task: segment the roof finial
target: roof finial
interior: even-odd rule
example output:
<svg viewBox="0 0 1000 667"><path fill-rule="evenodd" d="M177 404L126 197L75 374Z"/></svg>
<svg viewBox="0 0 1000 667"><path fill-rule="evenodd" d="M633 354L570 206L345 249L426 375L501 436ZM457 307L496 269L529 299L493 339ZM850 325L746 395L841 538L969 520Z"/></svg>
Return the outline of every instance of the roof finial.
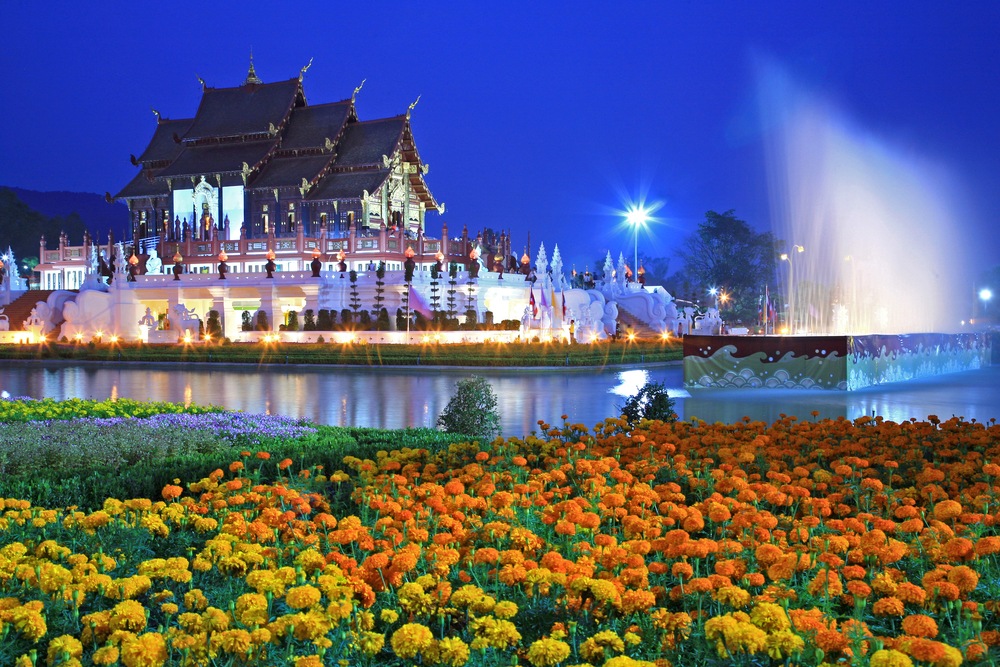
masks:
<svg viewBox="0 0 1000 667"><path fill-rule="evenodd" d="M363 79L363 80L359 86L354 89L351 100L352 102L353 103L357 94L362 88L366 80L367 79Z"/></svg>
<svg viewBox="0 0 1000 667"><path fill-rule="evenodd" d="M412 104L409 105L408 110L406 115L408 119L412 110L418 103L420 98L419 94L417 98Z"/></svg>
<svg viewBox="0 0 1000 667"><path fill-rule="evenodd" d="M262 84L263 82L256 76L253 63L252 45L251 47L250 60L250 64L248 73L247 77L243 83L244 86L250 84Z"/></svg>
<svg viewBox="0 0 1000 667"><path fill-rule="evenodd" d="M311 57L309 63L300 70L300 74L299 79L300 83L302 81L305 74L311 65L313 61L313 57L312 59Z"/></svg>
<svg viewBox="0 0 1000 667"><path fill-rule="evenodd" d="M196 76L196 77L200 83L201 83L203 92L204 92L206 88L206 84L204 80L200 77Z"/></svg>
<svg viewBox="0 0 1000 667"><path fill-rule="evenodd" d="M151 106L150 107L152 111L156 116L158 120L158 122L161 118L160 114L156 109Z"/></svg>

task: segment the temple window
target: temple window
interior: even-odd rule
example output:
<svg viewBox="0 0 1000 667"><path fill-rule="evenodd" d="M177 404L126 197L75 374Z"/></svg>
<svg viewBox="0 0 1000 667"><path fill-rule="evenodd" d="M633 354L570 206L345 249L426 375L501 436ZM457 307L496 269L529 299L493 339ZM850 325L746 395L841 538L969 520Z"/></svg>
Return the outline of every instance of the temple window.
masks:
<svg viewBox="0 0 1000 667"><path fill-rule="evenodd" d="M288 232L295 232L295 214L290 212L288 215Z"/></svg>
<svg viewBox="0 0 1000 667"><path fill-rule="evenodd" d="M262 222L263 226L264 234L269 234L270 229L269 224L269 217L267 213L262 214ZM267 207L265 204L264 208L266 211Z"/></svg>

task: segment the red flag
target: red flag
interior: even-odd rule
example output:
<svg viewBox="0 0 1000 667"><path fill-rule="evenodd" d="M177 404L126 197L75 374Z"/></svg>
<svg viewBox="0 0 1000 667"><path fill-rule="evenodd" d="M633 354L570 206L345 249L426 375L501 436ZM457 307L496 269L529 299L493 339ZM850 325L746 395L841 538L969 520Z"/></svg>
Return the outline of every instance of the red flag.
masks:
<svg viewBox="0 0 1000 667"><path fill-rule="evenodd" d="M566 309L565 294L566 293L562 292L562 317L565 318L566 316Z"/></svg>
<svg viewBox="0 0 1000 667"><path fill-rule="evenodd" d="M533 285L529 288L530 294L529 304L532 310L532 316L536 318L538 314L538 310L533 292Z"/></svg>

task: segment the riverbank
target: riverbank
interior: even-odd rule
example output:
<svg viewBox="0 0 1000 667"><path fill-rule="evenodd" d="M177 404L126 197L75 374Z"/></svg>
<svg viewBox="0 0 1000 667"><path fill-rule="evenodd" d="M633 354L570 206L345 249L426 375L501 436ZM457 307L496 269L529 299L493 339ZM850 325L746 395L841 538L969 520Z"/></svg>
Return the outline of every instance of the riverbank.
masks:
<svg viewBox="0 0 1000 667"><path fill-rule="evenodd" d="M159 346L111 343L14 345L0 345L0 360L88 362L108 363L129 362L185 364L268 365L391 367L504 368L549 369L573 367L582 368L604 368L608 366L678 362L682 359L682 346L679 340L666 341L624 341L577 345L536 343L423 345L417 346L378 344L285 344L277 343L237 345L195 345Z"/></svg>

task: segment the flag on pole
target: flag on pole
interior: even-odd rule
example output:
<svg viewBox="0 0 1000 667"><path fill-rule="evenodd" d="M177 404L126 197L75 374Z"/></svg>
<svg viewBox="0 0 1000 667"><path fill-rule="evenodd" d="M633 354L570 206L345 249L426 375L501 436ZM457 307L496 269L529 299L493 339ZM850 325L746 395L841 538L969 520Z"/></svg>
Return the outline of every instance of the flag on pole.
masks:
<svg viewBox="0 0 1000 667"><path fill-rule="evenodd" d="M412 310L419 313L428 319L433 319L433 312L427 303L413 287L411 284L408 288L409 308Z"/></svg>
<svg viewBox="0 0 1000 667"><path fill-rule="evenodd" d="M544 308L550 305L550 304L546 302L546 295L544 289L540 288L540 298L541 302L540 305L543 309Z"/></svg>
<svg viewBox="0 0 1000 667"><path fill-rule="evenodd" d="M774 326L777 320L777 315L775 307L773 301L769 303L769 318L772 323L772 331L774 330Z"/></svg>
<svg viewBox="0 0 1000 667"><path fill-rule="evenodd" d="M562 294L562 317L565 318L567 310L566 309L565 294L564 290L561 294Z"/></svg>
<svg viewBox="0 0 1000 667"><path fill-rule="evenodd" d="M537 319L538 310L533 292L533 285L529 288L530 292L529 304L532 311L532 317Z"/></svg>

